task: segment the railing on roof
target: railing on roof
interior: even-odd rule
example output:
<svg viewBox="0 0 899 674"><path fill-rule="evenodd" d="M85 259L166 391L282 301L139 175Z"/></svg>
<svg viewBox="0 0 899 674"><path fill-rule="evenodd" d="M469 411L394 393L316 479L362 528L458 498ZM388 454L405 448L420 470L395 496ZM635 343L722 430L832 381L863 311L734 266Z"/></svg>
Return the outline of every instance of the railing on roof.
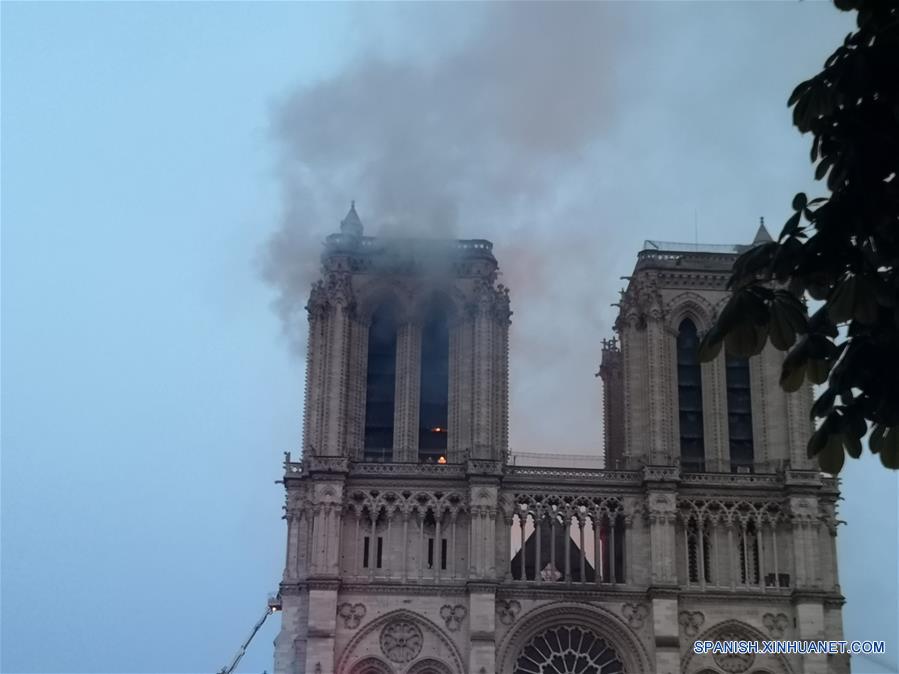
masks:
<svg viewBox="0 0 899 674"><path fill-rule="evenodd" d="M678 242L671 242L651 240L645 240L643 248L641 252L653 252L657 251L664 252L697 253L739 254L749 246L734 244L694 244Z"/></svg>
<svg viewBox="0 0 899 674"><path fill-rule="evenodd" d="M492 254L493 245L491 241L482 239L456 239L393 237L358 237L341 233L334 233L326 237L326 245L330 248L347 248L356 249L368 252L381 250L390 247L407 247L415 249L447 249L462 252L469 252L487 254Z"/></svg>

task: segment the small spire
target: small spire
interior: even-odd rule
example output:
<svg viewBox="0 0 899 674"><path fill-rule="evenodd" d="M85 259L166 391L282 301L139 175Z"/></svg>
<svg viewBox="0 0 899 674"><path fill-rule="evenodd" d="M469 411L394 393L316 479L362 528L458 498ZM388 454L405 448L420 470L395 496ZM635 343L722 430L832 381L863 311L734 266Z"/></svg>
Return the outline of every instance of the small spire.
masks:
<svg viewBox="0 0 899 674"><path fill-rule="evenodd" d="M355 200L353 200L346 216L341 222L340 227L341 233L352 236L362 237L363 233L363 225L355 209Z"/></svg>
<svg viewBox="0 0 899 674"><path fill-rule="evenodd" d="M764 221L763 215L760 219L760 224L752 244L759 244L763 243L772 242L773 240L770 234L766 228Z"/></svg>

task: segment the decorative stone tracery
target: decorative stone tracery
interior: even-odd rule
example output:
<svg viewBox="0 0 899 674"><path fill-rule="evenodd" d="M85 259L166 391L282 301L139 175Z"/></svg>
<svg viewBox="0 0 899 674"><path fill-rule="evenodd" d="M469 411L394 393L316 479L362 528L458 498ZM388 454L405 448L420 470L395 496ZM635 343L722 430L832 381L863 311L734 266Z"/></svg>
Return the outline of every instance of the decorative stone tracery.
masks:
<svg viewBox="0 0 899 674"><path fill-rule="evenodd" d="M382 652L387 658L396 663L406 663L418 656L422 649L423 637L421 630L415 623L405 620L399 620L386 624L380 635L380 644Z"/></svg>
<svg viewBox="0 0 899 674"><path fill-rule="evenodd" d="M467 614L467 610L464 605L458 604L454 606L448 604L442 606L440 610L440 615L447 627L451 631L458 631Z"/></svg>
<svg viewBox="0 0 899 674"><path fill-rule="evenodd" d="M598 672L605 674L623 674L624 670L623 665L617 654L606 641L591 631L578 626L552 628L535 637L525 646L516 663L514 674L591 674Z"/></svg>

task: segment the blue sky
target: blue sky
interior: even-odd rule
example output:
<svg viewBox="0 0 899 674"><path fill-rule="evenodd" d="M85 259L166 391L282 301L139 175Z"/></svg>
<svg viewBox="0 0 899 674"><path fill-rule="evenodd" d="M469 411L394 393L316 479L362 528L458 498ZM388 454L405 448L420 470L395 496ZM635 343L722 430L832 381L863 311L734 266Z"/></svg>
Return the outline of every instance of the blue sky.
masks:
<svg viewBox="0 0 899 674"><path fill-rule="evenodd" d="M369 230L493 238L513 296L512 445L520 450L597 451L600 390L593 374L620 284L644 239L747 242L763 214L776 232L797 189L814 191L807 160L808 141L792 129L784 102L794 84L812 74L851 26L849 17L822 3L596 5L556 11L534 6L339 4L2 3L2 671L6 672L209 672L228 662L280 578L284 544L279 477L282 452L299 447L303 380L299 313L323 233L333 230L353 197ZM852 638L893 638L889 656L896 663L897 479L868 457L846 467L840 545L846 628ZM257 638L239 671L270 670L275 620ZM570 335L561 349L548 325L565 325ZM549 410L556 424L535 423L534 409Z"/></svg>

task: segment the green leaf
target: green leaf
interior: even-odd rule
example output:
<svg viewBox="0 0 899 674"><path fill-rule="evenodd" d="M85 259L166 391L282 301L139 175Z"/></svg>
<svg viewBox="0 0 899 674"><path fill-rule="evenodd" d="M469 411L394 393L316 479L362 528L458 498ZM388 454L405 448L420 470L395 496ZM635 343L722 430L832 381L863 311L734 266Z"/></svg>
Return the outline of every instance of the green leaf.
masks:
<svg viewBox="0 0 899 674"><path fill-rule="evenodd" d="M876 291L874 286L869 280L862 276L857 276L857 290L855 294L855 301L852 315L855 320L865 325L872 325L877 321L879 309L876 297Z"/></svg>
<svg viewBox="0 0 899 674"><path fill-rule="evenodd" d="M899 426L895 426L886 430L880 453L881 462L887 468L896 470L899 469Z"/></svg>
<svg viewBox="0 0 899 674"><path fill-rule="evenodd" d="M887 430L887 427L881 424L876 424L869 439L869 447L874 454L879 453L882 449L884 445L884 436Z"/></svg>
<svg viewBox="0 0 899 674"><path fill-rule="evenodd" d="M806 320L804 314L804 306L791 294L782 290L778 290L770 307L770 318L768 326L768 330L772 345L779 350L783 351L787 350L795 343L797 333L805 333L807 329Z"/></svg>
<svg viewBox="0 0 899 674"><path fill-rule="evenodd" d="M720 331L716 325L704 335L700 343L698 351L700 362L709 362L715 359L721 351L724 341Z"/></svg>
<svg viewBox="0 0 899 674"><path fill-rule="evenodd" d="M817 455L823 450L827 443L829 435L829 431L826 423L820 426L812 435L809 440L807 446L807 457L812 458Z"/></svg>
<svg viewBox="0 0 899 674"><path fill-rule="evenodd" d="M818 455L818 459L821 470L832 475L838 475L844 465L845 457L840 434L833 434L829 435L827 443L823 449Z"/></svg>
<svg viewBox="0 0 899 674"><path fill-rule="evenodd" d="M860 458L862 451L862 445L860 439L851 433L847 432L842 435L843 445L846 451L852 458L856 459Z"/></svg>
<svg viewBox="0 0 899 674"><path fill-rule="evenodd" d="M822 417L828 416L833 409L836 396L836 391L829 388L822 393L814 403L811 408L810 415L812 419Z"/></svg>
<svg viewBox="0 0 899 674"><path fill-rule="evenodd" d="M801 217L801 212L797 211L786 222L780 234L779 239L782 240L788 237L794 236L799 228Z"/></svg>
<svg viewBox="0 0 899 674"><path fill-rule="evenodd" d="M856 298L857 280L857 276L851 275L838 282L831 293L826 304L828 317L833 323L838 324L848 321L852 316Z"/></svg>
<svg viewBox="0 0 899 674"><path fill-rule="evenodd" d="M860 439L867 433L867 424L862 412L857 406L848 408L845 421L845 426L848 432Z"/></svg>
<svg viewBox="0 0 899 674"><path fill-rule="evenodd" d="M780 379L780 384L783 389L788 392L795 392L801 387L805 379L807 364L807 355L804 346L807 338L803 338L788 354L783 363Z"/></svg>
<svg viewBox="0 0 899 674"><path fill-rule="evenodd" d="M792 202L792 206L793 210L797 211L801 211L806 205L808 200L806 194L802 192L795 194Z"/></svg>
<svg viewBox="0 0 899 674"><path fill-rule="evenodd" d="M824 156L819 162L816 167L814 176L816 180L820 180L826 175L833 163L832 157Z"/></svg>
<svg viewBox="0 0 899 674"><path fill-rule="evenodd" d="M810 88L811 84L811 80L808 80L801 83L795 87L789 98L787 103L788 107L793 106L806 91Z"/></svg>
<svg viewBox="0 0 899 674"><path fill-rule="evenodd" d="M814 384L822 384L826 381L831 368L831 361L827 360L810 358L808 361L806 373L809 381Z"/></svg>
<svg viewBox="0 0 899 674"><path fill-rule="evenodd" d="M737 290L728 300L721 312L718 319L716 327L718 327L723 335L725 335L735 328L739 322L743 319L741 308L743 292Z"/></svg>

